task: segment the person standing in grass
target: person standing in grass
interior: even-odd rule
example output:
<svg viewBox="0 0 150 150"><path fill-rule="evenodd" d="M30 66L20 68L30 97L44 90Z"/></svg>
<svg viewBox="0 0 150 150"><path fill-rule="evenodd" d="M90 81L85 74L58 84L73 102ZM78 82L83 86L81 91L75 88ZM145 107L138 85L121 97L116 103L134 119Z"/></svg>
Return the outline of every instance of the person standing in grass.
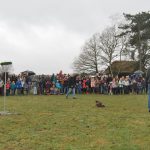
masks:
<svg viewBox="0 0 150 150"><path fill-rule="evenodd" d="M10 94L10 81L7 81L6 86L6 96L9 96Z"/></svg>
<svg viewBox="0 0 150 150"><path fill-rule="evenodd" d="M146 80L148 87L148 107L150 113L150 67L148 67L146 76Z"/></svg>
<svg viewBox="0 0 150 150"><path fill-rule="evenodd" d="M15 94L16 86L15 81L12 81L10 86L11 88L11 95L14 96Z"/></svg>
<svg viewBox="0 0 150 150"><path fill-rule="evenodd" d="M73 75L69 77L68 80L68 87L69 87L68 91L66 95L66 97L67 99L69 95L72 91L72 95L73 99L76 99L75 94L75 93L76 79L77 75Z"/></svg>
<svg viewBox="0 0 150 150"><path fill-rule="evenodd" d="M33 83L33 95L37 95L38 94L37 91L38 87L38 83L39 82L35 81Z"/></svg>
<svg viewBox="0 0 150 150"><path fill-rule="evenodd" d="M91 77L91 93L95 93L95 84L96 82L95 77Z"/></svg>
<svg viewBox="0 0 150 150"><path fill-rule="evenodd" d="M2 96L4 92L3 93L4 89L4 83L2 79L0 77L0 95Z"/></svg>
<svg viewBox="0 0 150 150"><path fill-rule="evenodd" d="M18 81L16 83L17 94L20 95L21 95L21 90L22 86L20 78L18 78Z"/></svg>

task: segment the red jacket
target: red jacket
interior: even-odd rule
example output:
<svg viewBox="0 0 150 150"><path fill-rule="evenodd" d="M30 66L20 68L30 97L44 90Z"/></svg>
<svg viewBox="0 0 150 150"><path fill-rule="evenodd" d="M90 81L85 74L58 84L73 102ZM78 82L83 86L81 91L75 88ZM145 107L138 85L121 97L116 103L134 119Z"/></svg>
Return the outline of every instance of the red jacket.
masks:
<svg viewBox="0 0 150 150"><path fill-rule="evenodd" d="M6 83L6 89L10 89L10 83Z"/></svg>

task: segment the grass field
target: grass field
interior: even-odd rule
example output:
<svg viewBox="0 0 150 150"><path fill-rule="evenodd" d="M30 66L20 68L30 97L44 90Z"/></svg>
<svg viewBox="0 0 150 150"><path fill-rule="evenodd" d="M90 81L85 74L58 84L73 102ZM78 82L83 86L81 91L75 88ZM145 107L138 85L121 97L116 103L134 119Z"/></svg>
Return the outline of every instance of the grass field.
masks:
<svg viewBox="0 0 150 150"><path fill-rule="evenodd" d="M65 96L23 96L7 97L6 100L7 110L11 112L16 112L21 114L19 115L0 116L0 150L150 150L150 114L147 108L147 95L126 95L122 96L94 95L85 95L79 96L78 94L78 99L74 100L71 98L65 99ZM95 100L99 100L103 102L106 106L105 108L95 108ZM3 97L0 97L0 109L3 110Z"/></svg>

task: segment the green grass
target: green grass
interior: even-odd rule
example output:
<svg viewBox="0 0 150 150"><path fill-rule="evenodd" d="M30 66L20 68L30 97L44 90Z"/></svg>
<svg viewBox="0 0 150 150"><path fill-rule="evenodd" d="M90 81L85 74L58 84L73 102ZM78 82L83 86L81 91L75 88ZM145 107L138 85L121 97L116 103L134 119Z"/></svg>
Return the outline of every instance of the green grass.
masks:
<svg viewBox="0 0 150 150"><path fill-rule="evenodd" d="M8 111L20 113L19 115L0 116L0 150L150 150L150 114L147 108L147 95L127 95L121 96L99 95L83 95L78 97L78 99L74 100L71 98L65 100L65 96L24 96L6 97L6 107ZM106 106L105 108L95 108L95 100L99 100L103 102ZM3 97L0 97L0 110L3 111Z"/></svg>

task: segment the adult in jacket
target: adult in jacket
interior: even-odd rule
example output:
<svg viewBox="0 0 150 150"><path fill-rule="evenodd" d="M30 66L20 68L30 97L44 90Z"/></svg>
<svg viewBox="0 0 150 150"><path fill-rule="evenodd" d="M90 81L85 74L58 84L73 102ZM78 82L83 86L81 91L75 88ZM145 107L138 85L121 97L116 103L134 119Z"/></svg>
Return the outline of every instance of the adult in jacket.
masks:
<svg viewBox="0 0 150 150"><path fill-rule="evenodd" d="M75 93L76 79L77 75L71 75L68 79L68 91L66 95L66 98L68 98L68 96L72 93L73 100L74 99L76 99L75 94Z"/></svg>

